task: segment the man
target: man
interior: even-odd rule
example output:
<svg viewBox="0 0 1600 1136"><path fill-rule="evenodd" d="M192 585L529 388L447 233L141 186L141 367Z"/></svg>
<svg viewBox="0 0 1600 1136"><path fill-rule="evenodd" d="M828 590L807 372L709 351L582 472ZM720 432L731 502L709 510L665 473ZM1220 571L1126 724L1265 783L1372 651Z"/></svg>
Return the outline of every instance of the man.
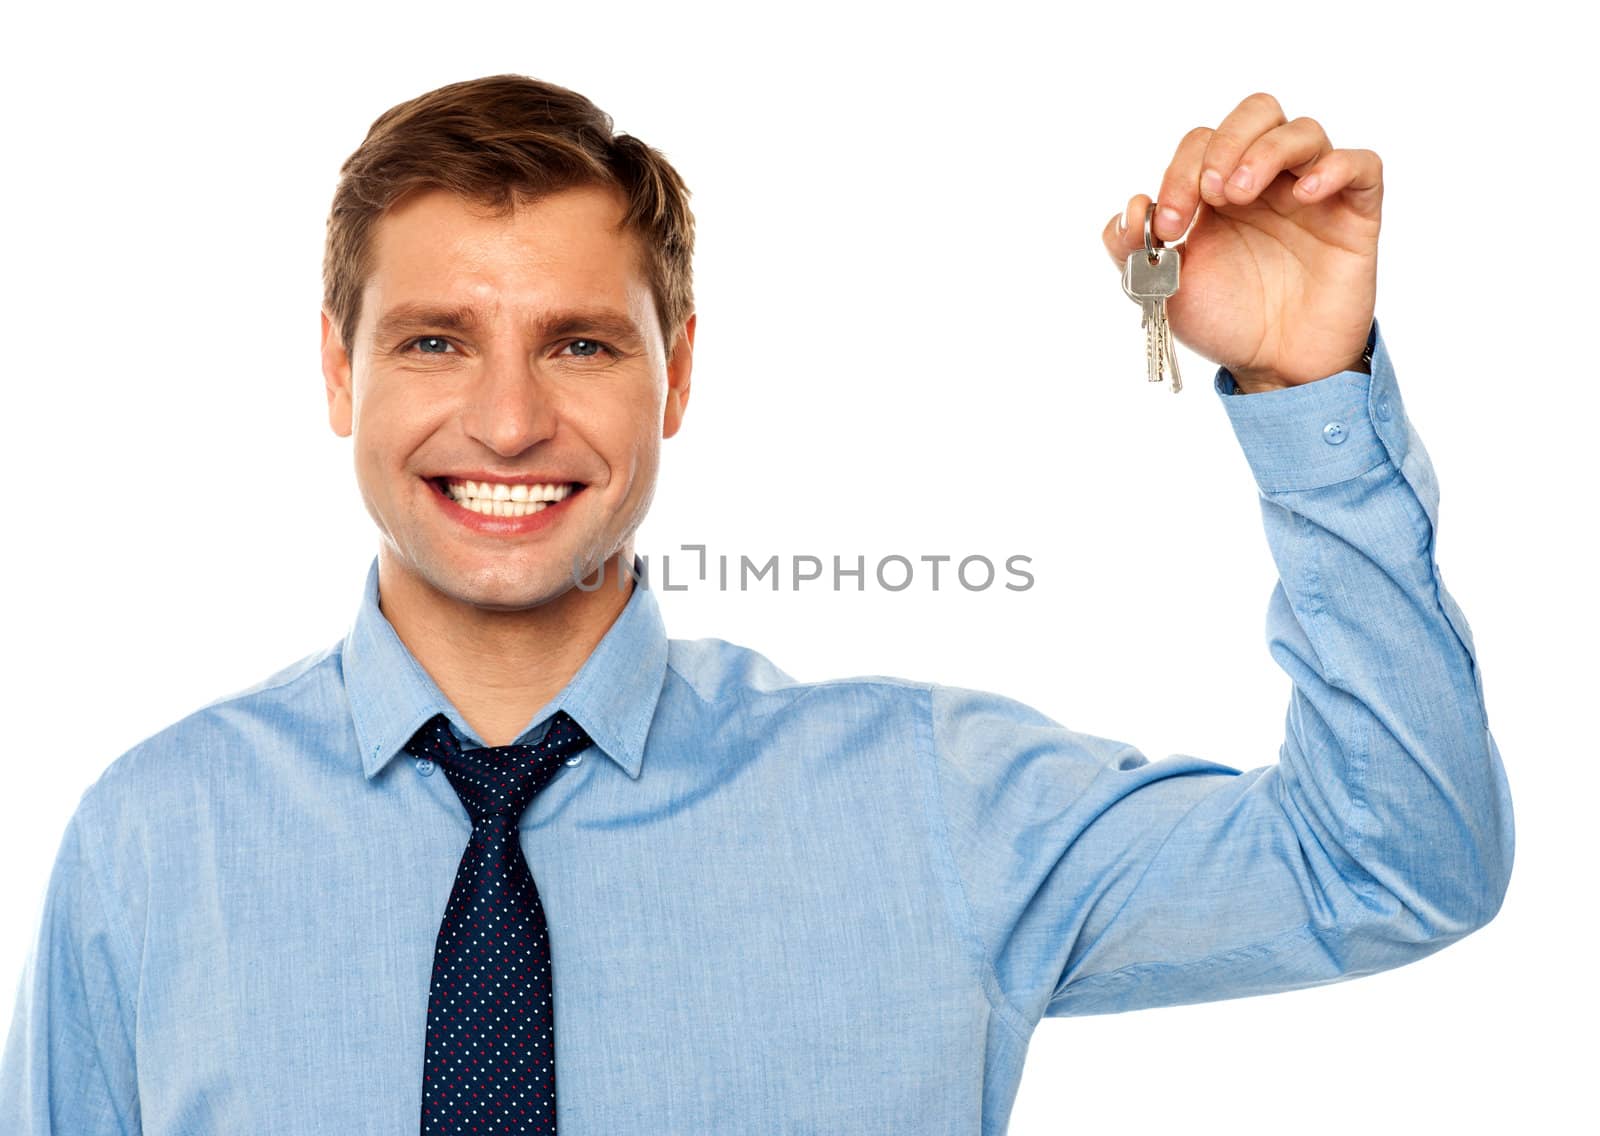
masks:
<svg viewBox="0 0 1600 1136"><path fill-rule="evenodd" d="M1182 140L1161 185L1154 236L1186 239L1181 291L1167 305L1175 337L1221 366L1213 385L1250 463L1280 580L1269 603L1269 647L1294 684L1279 762L1246 771L1184 755L1152 762L1131 745L1075 731L999 694L882 676L800 684L755 651L720 640L670 641L631 545L654 488L660 441L677 432L689 399L694 330L688 190L668 163L576 93L515 75L448 85L386 112L345 165L329 222L322 357L332 429L353 439L357 480L381 539L350 634L249 689L213 702L123 754L83 796L62 841L0 1071L0 1129L14 1133L495 1132L1004 1132L1032 1031L1041 1019L1301 989L1407 964L1481 928L1500 908L1514 856L1510 792L1487 718L1470 630L1432 561L1439 491L1373 318L1382 167L1371 151L1334 149L1319 126L1258 93ZM1147 197L1136 194L1103 235L1115 264L1143 245Z"/></svg>

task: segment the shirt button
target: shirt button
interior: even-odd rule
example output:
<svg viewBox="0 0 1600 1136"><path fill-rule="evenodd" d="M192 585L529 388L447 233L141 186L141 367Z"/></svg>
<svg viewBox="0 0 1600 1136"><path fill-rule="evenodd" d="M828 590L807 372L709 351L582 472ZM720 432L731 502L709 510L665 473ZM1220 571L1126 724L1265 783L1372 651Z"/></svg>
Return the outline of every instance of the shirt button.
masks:
<svg viewBox="0 0 1600 1136"><path fill-rule="evenodd" d="M564 764L568 766L574 766L580 763L583 756L582 751L566 759Z"/></svg>
<svg viewBox="0 0 1600 1136"><path fill-rule="evenodd" d="M1323 428L1323 434L1326 442L1336 445L1341 443L1345 440L1346 434L1345 428L1341 422L1329 422Z"/></svg>
<svg viewBox="0 0 1600 1136"><path fill-rule="evenodd" d="M1383 421L1388 421L1391 415L1390 404L1388 398L1383 398L1378 403L1376 409L1377 417Z"/></svg>
<svg viewBox="0 0 1600 1136"><path fill-rule="evenodd" d="M416 767L419 773L424 776L430 776L434 770L434 762L426 758L422 758L417 761Z"/></svg>

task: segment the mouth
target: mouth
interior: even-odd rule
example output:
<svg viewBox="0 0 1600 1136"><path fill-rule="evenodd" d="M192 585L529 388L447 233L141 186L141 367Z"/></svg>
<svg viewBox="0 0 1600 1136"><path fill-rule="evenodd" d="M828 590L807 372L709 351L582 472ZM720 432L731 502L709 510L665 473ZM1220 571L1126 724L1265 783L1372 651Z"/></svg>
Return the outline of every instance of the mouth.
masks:
<svg viewBox="0 0 1600 1136"><path fill-rule="evenodd" d="M516 518L531 516L559 504L582 491L586 486L580 482L549 481L535 482L484 481L446 476L438 476L427 479L439 493L468 511L490 517Z"/></svg>

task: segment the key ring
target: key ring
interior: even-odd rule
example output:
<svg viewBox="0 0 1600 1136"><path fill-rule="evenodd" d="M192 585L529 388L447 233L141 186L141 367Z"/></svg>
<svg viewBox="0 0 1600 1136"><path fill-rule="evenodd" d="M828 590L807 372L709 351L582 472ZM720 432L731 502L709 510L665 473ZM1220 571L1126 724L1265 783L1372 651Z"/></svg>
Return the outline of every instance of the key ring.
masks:
<svg viewBox="0 0 1600 1136"><path fill-rule="evenodd" d="M1156 203L1153 199L1147 207L1144 223L1144 246L1148 260L1151 265L1157 264L1159 260L1155 250L1165 246L1161 239L1153 237L1153 219L1156 208Z"/></svg>

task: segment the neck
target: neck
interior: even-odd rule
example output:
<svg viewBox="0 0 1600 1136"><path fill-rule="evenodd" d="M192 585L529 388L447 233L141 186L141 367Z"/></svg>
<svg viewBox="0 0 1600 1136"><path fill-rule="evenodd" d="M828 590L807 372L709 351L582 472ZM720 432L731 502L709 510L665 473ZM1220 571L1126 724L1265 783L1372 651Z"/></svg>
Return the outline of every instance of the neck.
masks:
<svg viewBox="0 0 1600 1136"><path fill-rule="evenodd" d="M626 548L606 562L603 584L589 592L574 586L532 607L514 610L489 610L444 593L393 559L386 547L379 547L379 607L405 645L479 737L489 746L512 744L534 715L571 680L621 613L636 586L629 577L625 586L617 586L632 562L631 550Z"/></svg>

